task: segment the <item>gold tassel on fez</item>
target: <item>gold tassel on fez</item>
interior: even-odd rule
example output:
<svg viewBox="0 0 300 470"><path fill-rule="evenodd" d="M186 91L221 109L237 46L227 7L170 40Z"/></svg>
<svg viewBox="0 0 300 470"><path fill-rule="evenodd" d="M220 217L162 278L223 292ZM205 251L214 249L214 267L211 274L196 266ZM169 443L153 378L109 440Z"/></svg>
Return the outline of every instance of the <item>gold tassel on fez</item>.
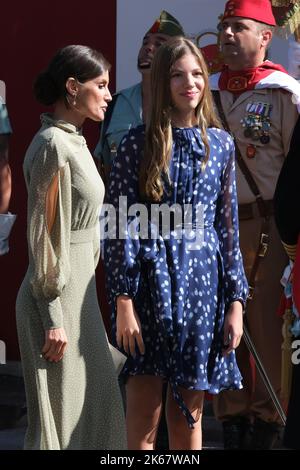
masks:
<svg viewBox="0 0 300 470"><path fill-rule="evenodd" d="M292 354L292 346L291 348L292 340L291 326L293 325L294 316L291 309L287 308L283 316L283 323L282 330L283 342L281 346L282 353L281 376L281 398L287 401L289 400L291 386L292 374L292 362L291 358Z"/></svg>

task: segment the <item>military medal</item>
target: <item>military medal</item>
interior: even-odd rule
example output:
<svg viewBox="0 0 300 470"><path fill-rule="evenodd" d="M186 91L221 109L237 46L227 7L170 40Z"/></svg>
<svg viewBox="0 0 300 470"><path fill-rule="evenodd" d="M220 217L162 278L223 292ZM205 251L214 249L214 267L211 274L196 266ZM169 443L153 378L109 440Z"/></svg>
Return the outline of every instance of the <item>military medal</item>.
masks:
<svg viewBox="0 0 300 470"><path fill-rule="evenodd" d="M259 141L264 145L270 143L270 128L271 130L270 116L272 108L272 105L268 103L256 102L251 102L247 104L246 111L246 116L241 121L242 125L244 129L244 136L255 141ZM251 156L248 158L253 158L251 150L250 152Z"/></svg>
<svg viewBox="0 0 300 470"><path fill-rule="evenodd" d="M252 136L251 134L252 139L256 141L256 140L260 140L260 133L258 128L254 128L252 131Z"/></svg>
<svg viewBox="0 0 300 470"><path fill-rule="evenodd" d="M250 138L252 134L252 133L251 129L247 128L244 130L244 135L246 138Z"/></svg>
<svg viewBox="0 0 300 470"><path fill-rule="evenodd" d="M260 138L260 142L263 144L268 144L270 141L270 136L267 134L263 134Z"/></svg>

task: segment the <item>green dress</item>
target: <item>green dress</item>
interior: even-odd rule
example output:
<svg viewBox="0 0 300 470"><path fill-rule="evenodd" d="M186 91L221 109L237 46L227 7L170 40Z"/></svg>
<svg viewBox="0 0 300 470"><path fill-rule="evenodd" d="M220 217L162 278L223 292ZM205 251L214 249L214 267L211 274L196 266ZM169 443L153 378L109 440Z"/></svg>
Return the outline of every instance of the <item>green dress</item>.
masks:
<svg viewBox="0 0 300 470"><path fill-rule="evenodd" d="M104 194L104 188L84 138L74 125L53 119L50 114L43 114L41 128L34 138L26 153L24 164L24 172L28 193L28 225L29 267L19 291L16 304L18 334L25 381L28 410L28 428L25 439L25 449L126 449L125 428L122 401L111 355L108 346L97 298L95 280L95 267L98 261L100 248L99 231L99 214ZM46 361L41 354L45 338L45 330L64 326L68 341L67 349L62 360L57 363ZM47 192L54 175L58 184L58 192L54 223L50 234L47 225Z"/></svg>

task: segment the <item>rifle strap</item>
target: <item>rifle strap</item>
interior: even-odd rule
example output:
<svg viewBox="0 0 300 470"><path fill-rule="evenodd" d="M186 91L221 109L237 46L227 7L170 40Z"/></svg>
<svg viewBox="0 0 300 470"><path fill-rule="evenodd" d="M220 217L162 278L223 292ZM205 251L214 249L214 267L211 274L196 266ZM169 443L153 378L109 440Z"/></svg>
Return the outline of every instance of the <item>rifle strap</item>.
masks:
<svg viewBox="0 0 300 470"><path fill-rule="evenodd" d="M253 298L258 270L259 268L260 262L266 255L269 243L270 231L270 217L271 213L269 205L263 198L257 185L250 171L243 158L233 133L230 128L223 108L219 91L212 91L214 99L222 123L224 128L233 138L235 142L236 158L239 167L248 184L249 187L255 197L259 213L262 219L262 223L258 248L255 257L248 281L249 285L248 301Z"/></svg>

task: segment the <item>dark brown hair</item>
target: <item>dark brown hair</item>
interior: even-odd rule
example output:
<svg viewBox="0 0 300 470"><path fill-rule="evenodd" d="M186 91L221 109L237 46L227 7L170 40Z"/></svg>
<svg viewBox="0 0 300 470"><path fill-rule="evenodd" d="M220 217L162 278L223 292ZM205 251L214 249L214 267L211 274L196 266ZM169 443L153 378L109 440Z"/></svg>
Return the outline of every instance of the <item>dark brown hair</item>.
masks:
<svg viewBox="0 0 300 470"><path fill-rule="evenodd" d="M60 99L64 99L66 105L68 106L67 97L66 81L71 77L75 78L81 83L91 80L97 77L110 69L110 64L100 52L89 47L80 45L69 45L59 50L50 62L46 70L39 74L34 84L34 95L39 102L45 105L51 105Z"/></svg>

